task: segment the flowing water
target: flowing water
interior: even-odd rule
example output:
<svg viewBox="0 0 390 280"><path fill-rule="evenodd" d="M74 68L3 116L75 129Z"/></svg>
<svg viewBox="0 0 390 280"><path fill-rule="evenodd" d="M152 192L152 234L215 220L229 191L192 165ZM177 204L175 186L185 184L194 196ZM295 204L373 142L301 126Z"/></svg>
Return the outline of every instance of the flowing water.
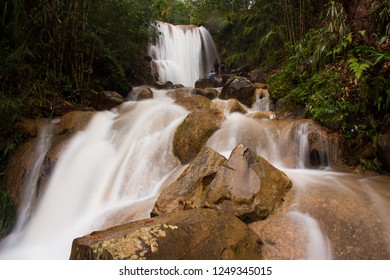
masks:
<svg viewBox="0 0 390 280"><path fill-rule="evenodd" d="M93 231L126 222L149 217L152 208L162 188L184 168L172 154L172 141L175 130L189 112L174 103L174 99L167 97L165 91L155 91L155 99L139 102L129 101L114 110L96 113L87 128L74 136L56 164L44 193L35 208L30 207L33 202L34 191L40 166L50 144L50 130L43 131L35 159L36 167L32 169L23 210L19 213L17 225L11 234L0 243L0 259L68 259L70 252L72 240ZM329 158L328 145L324 138L324 148L316 160L320 163L314 167L310 161L308 134L315 128L309 120L287 121L272 119L258 119L252 116L260 109L269 109L254 105L247 115L225 111L226 120L218 131L207 142L208 146L227 157L238 144L242 143L286 173L293 182L293 189L283 208L279 212L262 222L255 223L251 226L258 229L265 244L265 256L271 259L390 259L390 176L364 175L334 171ZM175 47L165 46L165 52L172 48L178 48L179 42L201 49L199 38L202 32L193 27L176 28L163 24L168 30L164 37L170 37ZM202 71L197 69L189 79L185 77L179 78L175 83L191 84L196 80ZM169 73L175 76L176 66L166 61L165 79L170 79ZM155 52L157 58L162 46L151 46L151 52ZM221 106L227 106L228 102L220 100L213 100ZM180 39L174 37L176 33L182 33ZM202 65L203 58L198 58L198 65Z"/></svg>
<svg viewBox="0 0 390 280"><path fill-rule="evenodd" d="M159 81L164 82L170 81L174 83L192 87L199 78L206 78L210 70L213 69L213 64L216 58L219 62L219 56L214 43L208 31L204 27L188 26L176 26L158 21L157 26L161 35L151 45L149 49L149 54L153 60L152 64L152 71Z"/></svg>

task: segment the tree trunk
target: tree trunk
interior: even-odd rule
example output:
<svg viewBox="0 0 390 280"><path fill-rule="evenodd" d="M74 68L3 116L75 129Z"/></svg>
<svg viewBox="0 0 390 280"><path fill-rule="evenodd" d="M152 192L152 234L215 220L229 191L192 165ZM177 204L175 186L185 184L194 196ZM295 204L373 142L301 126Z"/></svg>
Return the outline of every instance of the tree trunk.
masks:
<svg viewBox="0 0 390 280"><path fill-rule="evenodd" d="M352 33L353 33L354 39L358 41L362 41L369 44L371 38L370 31L370 27L369 16L366 4L367 0L342 0L342 3L347 15L347 19Z"/></svg>

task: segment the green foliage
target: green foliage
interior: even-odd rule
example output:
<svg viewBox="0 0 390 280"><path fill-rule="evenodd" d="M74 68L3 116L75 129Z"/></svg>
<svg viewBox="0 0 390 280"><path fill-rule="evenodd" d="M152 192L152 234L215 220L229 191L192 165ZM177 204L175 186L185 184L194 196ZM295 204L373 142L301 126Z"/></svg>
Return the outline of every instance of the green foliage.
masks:
<svg viewBox="0 0 390 280"><path fill-rule="evenodd" d="M355 77L357 81L362 79L362 77L365 78L365 76L363 76L364 72L370 68L372 64L371 63L371 62L367 60L363 60L353 57L348 60L350 70L352 71L354 79Z"/></svg>
<svg viewBox="0 0 390 280"><path fill-rule="evenodd" d="M15 207L8 193L2 190L0 190L0 238L6 235L11 229L13 225L15 217Z"/></svg>

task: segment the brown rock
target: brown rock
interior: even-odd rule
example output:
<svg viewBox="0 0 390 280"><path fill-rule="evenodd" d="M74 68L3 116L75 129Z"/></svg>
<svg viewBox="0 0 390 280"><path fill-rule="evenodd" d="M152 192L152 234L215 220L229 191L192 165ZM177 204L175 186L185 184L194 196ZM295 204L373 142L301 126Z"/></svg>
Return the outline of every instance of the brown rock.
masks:
<svg viewBox="0 0 390 280"><path fill-rule="evenodd" d="M160 215L164 213L168 213L203 207L204 203L205 192L208 186L214 178L218 169L226 160L224 157L208 147L204 147L199 154L184 171L175 182L164 188L156 202L152 215Z"/></svg>
<svg viewBox="0 0 390 280"><path fill-rule="evenodd" d="M212 134L220 128L225 117L218 109L208 109L204 108L195 110L188 115L181 125L180 124L175 133L173 143L173 151L179 160L184 164L189 162L195 158Z"/></svg>
<svg viewBox="0 0 390 280"><path fill-rule="evenodd" d="M215 86L215 81L211 80L213 79L207 78L203 78L205 79L200 79L196 81L195 86L195 88L210 88Z"/></svg>
<svg viewBox="0 0 390 280"><path fill-rule="evenodd" d="M255 92L256 88L253 83L252 83L247 79L243 77L233 76L227 82L223 87L221 92L219 98L224 100L231 99L236 99L246 106L251 107L255 99Z"/></svg>
<svg viewBox="0 0 390 280"><path fill-rule="evenodd" d="M139 101L147 99L153 99L153 91L149 88L145 87L147 88L143 88L138 91L137 94L136 100Z"/></svg>
<svg viewBox="0 0 390 280"><path fill-rule="evenodd" d="M219 93L218 92L215 88L194 88L191 93L195 95L200 95L205 97L211 100L217 98Z"/></svg>
<svg viewBox="0 0 390 280"><path fill-rule="evenodd" d="M93 93L91 96L91 105L97 110L110 110L110 109L119 105L125 101L124 97L122 96L118 93L114 91L102 91L98 93Z"/></svg>
<svg viewBox="0 0 390 280"><path fill-rule="evenodd" d="M221 166L210 185L210 189L206 197L206 203L208 207L220 210L225 212L232 213L245 222L252 222L258 220L267 218L273 211L276 208L283 203L285 194L293 186L288 177L281 171L277 169L270 164L263 158L257 155L243 145L239 144L233 151L227 163Z"/></svg>
<svg viewBox="0 0 390 280"><path fill-rule="evenodd" d="M178 88L176 89L170 90L167 92L167 96L171 97L172 99L177 100L182 98L187 97L191 95L191 90L189 88L183 87L182 88Z"/></svg>
<svg viewBox="0 0 390 280"><path fill-rule="evenodd" d="M119 260L142 259L159 260L176 259L180 260L201 259L262 259L260 240L248 227L234 216L209 209L195 209L166 215L155 218L130 223L112 228L75 239L73 243L70 259L115 259Z"/></svg>
<svg viewBox="0 0 390 280"><path fill-rule="evenodd" d="M55 126L54 130L54 134L58 135L65 134L69 134L85 129L96 112L92 111L74 111L69 113L68 113L61 117L60 122Z"/></svg>
<svg viewBox="0 0 390 280"><path fill-rule="evenodd" d="M198 95L192 95L190 96L186 96L175 101L175 104L179 105L191 111L196 110L194 109L210 108L211 104L211 102L208 98Z"/></svg>

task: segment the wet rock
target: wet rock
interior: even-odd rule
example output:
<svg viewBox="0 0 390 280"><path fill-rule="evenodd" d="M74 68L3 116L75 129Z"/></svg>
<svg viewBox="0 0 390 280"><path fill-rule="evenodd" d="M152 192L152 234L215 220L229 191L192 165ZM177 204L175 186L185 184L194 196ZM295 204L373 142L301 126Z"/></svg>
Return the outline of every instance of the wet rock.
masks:
<svg viewBox="0 0 390 280"><path fill-rule="evenodd" d="M142 88L137 94L136 100L139 101L149 99L153 99L153 91L149 88Z"/></svg>
<svg viewBox="0 0 390 280"><path fill-rule="evenodd" d="M292 184L288 177L281 171L275 168L263 158L257 155L243 145L239 144L233 151L227 163L221 166L211 184L206 196L206 205L211 208L217 209L224 212L232 213L247 223L267 218L274 210L283 203L285 195L292 186Z"/></svg>
<svg viewBox="0 0 390 280"><path fill-rule="evenodd" d="M5 189L9 194L17 210L22 200L24 191L24 184L28 170L34 163L33 155L35 146L37 145L37 139L33 138L27 142L20 145L14 154L13 154L8 162L5 173L2 183Z"/></svg>
<svg viewBox="0 0 390 280"><path fill-rule="evenodd" d="M90 100L92 107L93 107L97 110L108 110L121 104L125 101L124 97L118 93L114 91L102 91L98 93L93 93L91 96L91 100Z"/></svg>
<svg viewBox="0 0 390 280"><path fill-rule="evenodd" d="M305 109L303 105L296 104L283 98L281 98L276 102L275 113L277 118L280 119L303 119L305 116Z"/></svg>
<svg viewBox="0 0 390 280"><path fill-rule="evenodd" d="M49 120L47 118L43 118L29 119L22 117L18 123L16 125L16 129L17 129L23 132L23 134L30 138L38 137L37 136L41 127L48 124Z"/></svg>
<svg viewBox="0 0 390 280"><path fill-rule="evenodd" d="M215 87L215 81L209 78L202 78L204 79L200 79L195 82L195 88L202 89L206 88L210 88Z"/></svg>
<svg viewBox="0 0 390 280"><path fill-rule="evenodd" d="M58 124L55 125L54 130L54 134L56 135L67 134L71 134L77 132L81 130L84 130L89 123L92 118L96 113L97 112L91 111L73 111L62 116Z"/></svg>
<svg viewBox="0 0 390 280"><path fill-rule="evenodd" d="M194 95L190 96L186 96L175 101L175 104L179 105L191 111L193 111L197 109L205 109L210 108L211 104L211 101L207 98L200 95Z"/></svg>
<svg viewBox="0 0 390 280"><path fill-rule="evenodd" d="M199 154L190 164L178 178L175 182L164 188L156 202L152 215L159 215L166 213L176 212L191 209L204 207L205 194L209 185L216 175L218 168L227 161L224 157L208 147L204 147Z"/></svg>
<svg viewBox="0 0 390 280"><path fill-rule="evenodd" d="M220 128L225 118L222 112L216 109L199 108L191 112L177 129L174 135L173 148L174 155L184 164L189 162L195 158L212 134Z"/></svg>
<svg viewBox="0 0 390 280"><path fill-rule="evenodd" d="M167 92L167 96L168 96L175 100L181 99L181 98L190 96L191 94L191 90L189 88L183 87L182 88L178 88L176 89L170 90Z"/></svg>
<svg viewBox="0 0 390 280"><path fill-rule="evenodd" d="M194 88L191 93L191 94L196 95L200 95L205 97L211 100L217 98L219 93L215 88Z"/></svg>
<svg viewBox="0 0 390 280"><path fill-rule="evenodd" d="M219 98L224 100L231 99L236 99L243 104L250 108L255 100L255 92L256 88L253 83L251 83L247 78L236 76L232 76L223 87L221 92Z"/></svg>
<svg viewBox="0 0 390 280"><path fill-rule="evenodd" d="M63 150L68 142L75 133L86 128L86 127L96 112L90 111L74 111L64 115L57 124L53 124L52 133L52 141L39 172L38 181L36 191L36 200L40 196L53 169ZM34 137L19 146L15 153L10 157L3 180L3 184L5 188L9 193L16 207L19 207L25 191L25 183L27 179L28 171L34 166L35 160L34 155L39 141L39 137ZM26 120L25 124L31 124L30 132L31 137L39 132L36 131L41 131L45 125L49 125L49 121L44 119L39 120Z"/></svg>
<svg viewBox="0 0 390 280"><path fill-rule="evenodd" d="M185 87L181 84L174 84L170 81L166 81L168 82L155 82L155 85L157 89L168 89L166 90L173 89L181 88Z"/></svg>
<svg viewBox="0 0 390 280"><path fill-rule="evenodd" d="M202 259L262 259L261 242L257 236L243 223L234 216L209 209L197 209L164 215L156 218L129 223L75 239L73 243L70 259L110 259L122 260L141 259L160 260L175 259L179 260Z"/></svg>

